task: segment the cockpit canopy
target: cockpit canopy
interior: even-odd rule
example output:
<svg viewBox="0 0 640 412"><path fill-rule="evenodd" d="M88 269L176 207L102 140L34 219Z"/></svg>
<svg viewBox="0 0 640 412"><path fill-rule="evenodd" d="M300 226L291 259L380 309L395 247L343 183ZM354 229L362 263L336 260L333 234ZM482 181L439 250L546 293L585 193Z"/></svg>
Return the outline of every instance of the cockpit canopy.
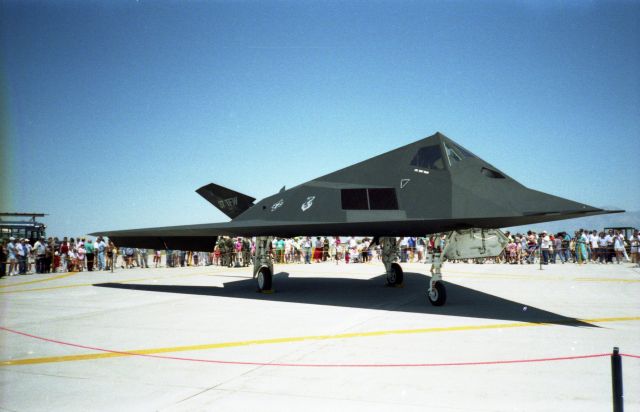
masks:
<svg viewBox="0 0 640 412"><path fill-rule="evenodd" d="M420 148L411 161L411 165L419 168L431 170L445 170L444 158L448 163L450 167L461 161L467 158L478 158L474 154L463 148L452 143L443 142L445 153L444 157L440 145L433 145Z"/></svg>

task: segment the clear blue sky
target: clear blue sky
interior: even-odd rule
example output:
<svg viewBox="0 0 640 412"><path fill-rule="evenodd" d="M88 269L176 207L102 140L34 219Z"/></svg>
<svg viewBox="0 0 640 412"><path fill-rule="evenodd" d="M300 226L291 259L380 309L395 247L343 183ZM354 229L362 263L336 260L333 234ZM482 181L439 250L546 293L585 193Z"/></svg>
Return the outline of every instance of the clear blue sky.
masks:
<svg viewBox="0 0 640 412"><path fill-rule="evenodd" d="M211 181L259 198L356 162L440 131L529 187L593 205L640 210L640 2L537 1L503 2L356 1L336 2L302 1L137 2L21 1L0 1L1 210L46 212L50 235L78 235L99 230L223 221L227 219L193 191Z"/></svg>

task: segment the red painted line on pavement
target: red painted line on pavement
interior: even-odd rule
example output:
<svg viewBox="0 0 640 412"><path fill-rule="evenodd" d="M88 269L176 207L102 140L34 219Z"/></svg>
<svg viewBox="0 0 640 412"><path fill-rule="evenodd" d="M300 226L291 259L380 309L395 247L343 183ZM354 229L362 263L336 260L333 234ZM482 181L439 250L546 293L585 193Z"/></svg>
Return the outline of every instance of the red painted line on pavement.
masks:
<svg viewBox="0 0 640 412"><path fill-rule="evenodd" d="M502 360L467 362L423 363L374 364L319 364L297 363L282 363L216 360L147 354L143 354L134 352L120 351L84 345L61 341L38 336L0 326L0 330L28 337L46 342L101 352L117 354L129 356L136 356L152 358L196 362L235 365L268 366L283 367L307 367L330 368L373 368L396 367L439 367L493 365L506 364L533 363L574 360L604 357L612 356L610 353L557 357L526 359ZM626 354L621 354L621 356L636 358L640 358L638 355Z"/></svg>

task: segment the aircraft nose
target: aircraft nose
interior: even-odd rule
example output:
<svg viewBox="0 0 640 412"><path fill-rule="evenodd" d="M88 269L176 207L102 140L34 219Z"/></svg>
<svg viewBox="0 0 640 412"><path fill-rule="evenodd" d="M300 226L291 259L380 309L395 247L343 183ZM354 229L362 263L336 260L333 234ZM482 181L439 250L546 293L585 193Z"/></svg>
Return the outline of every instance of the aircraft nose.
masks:
<svg viewBox="0 0 640 412"><path fill-rule="evenodd" d="M527 188L513 179L503 174L496 169L488 165L474 165L470 167L452 171L452 215L457 218L462 217L478 217L483 216L492 217L543 216L548 215L577 214L600 211L601 209L552 195Z"/></svg>
<svg viewBox="0 0 640 412"><path fill-rule="evenodd" d="M602 211L601 209L567 199L530 189L526 189L527 191L526 195L521 198L521 207L522 215L526 216L539 215L550 215L577 214Z"/></svg>

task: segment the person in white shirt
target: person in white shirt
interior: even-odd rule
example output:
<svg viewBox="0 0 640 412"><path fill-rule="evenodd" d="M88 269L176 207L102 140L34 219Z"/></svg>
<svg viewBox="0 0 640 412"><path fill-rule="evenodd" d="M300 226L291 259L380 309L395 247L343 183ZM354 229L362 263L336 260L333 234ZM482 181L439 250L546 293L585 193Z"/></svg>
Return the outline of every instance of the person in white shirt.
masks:
<svg viewBox="0 0 640 412"><path fill-rule="evenodd" d="M30 240L25 238L23 246L25 250L25 274L31 273L32 269L31 267L33 262L32 259L32 250L33 248L29 241Z"/></svg>
<svg viewBox="0 0 640 412"><path fill-rule="evenodd" d="M614 250L613 249L613 233L610 229L609 231L605 236L604 238L606 242L606 262L609 263L609 262L613 263Z"/></svg>
<svg viewBox="0 0 640 412"><path fill-rule="evenodd" d="M624 244L624 239L622 235L622 234L617 231L616 232L613 238L614 252L615 250L616 260L619 265L622 261L624 255L626 255L626 252Z"/></svg>
<svg viewBox="0 0 640 412"><path fill-rule="evenodd" d="M36 273L44 273L45 271L44 267L45 263L46 245L45 241L42 236L34 245L35 252L36 256Z"/></svg>
<svg viewBox="0 0 640 412"><path fill-rule="evenodd" d="M26 250L24 244L25 239L21 239L23 240L16 242L16 252L18 263L18 273L21 274L26 274L26 265L25 256Z"/></svg>
<svg viewBox="0 0 640 412"><path fill-rule="evenodd" d="M305 264L310 264L311 257L312 243L310 237L307 236L302 243L302 245L304 252L304 256Z"/></svg>
<svg viewBox="0 0 640 412"><path fill-rule="evenodd" d="M591 261L595 263L598 259L599 255L599 251L598 236L596 231L594 229L589 236L589 240L591 248Z"/></svg>
<svg viewBox="0 0 640 412"><path fill-rule="evenodd" d="M602 264L606 264L607 258L607 241L605 237L605 233L604 232L600 232L598 236L598 262Z"/></svg>
<svg viewBox="0 0 640 412"><path fill-rule="evenodd" d="M550 237L548 236L546 231L541 232L541 244L540 244L542 255L543 265L547 265L549 261L549 253L551 245Z"/></svg>

